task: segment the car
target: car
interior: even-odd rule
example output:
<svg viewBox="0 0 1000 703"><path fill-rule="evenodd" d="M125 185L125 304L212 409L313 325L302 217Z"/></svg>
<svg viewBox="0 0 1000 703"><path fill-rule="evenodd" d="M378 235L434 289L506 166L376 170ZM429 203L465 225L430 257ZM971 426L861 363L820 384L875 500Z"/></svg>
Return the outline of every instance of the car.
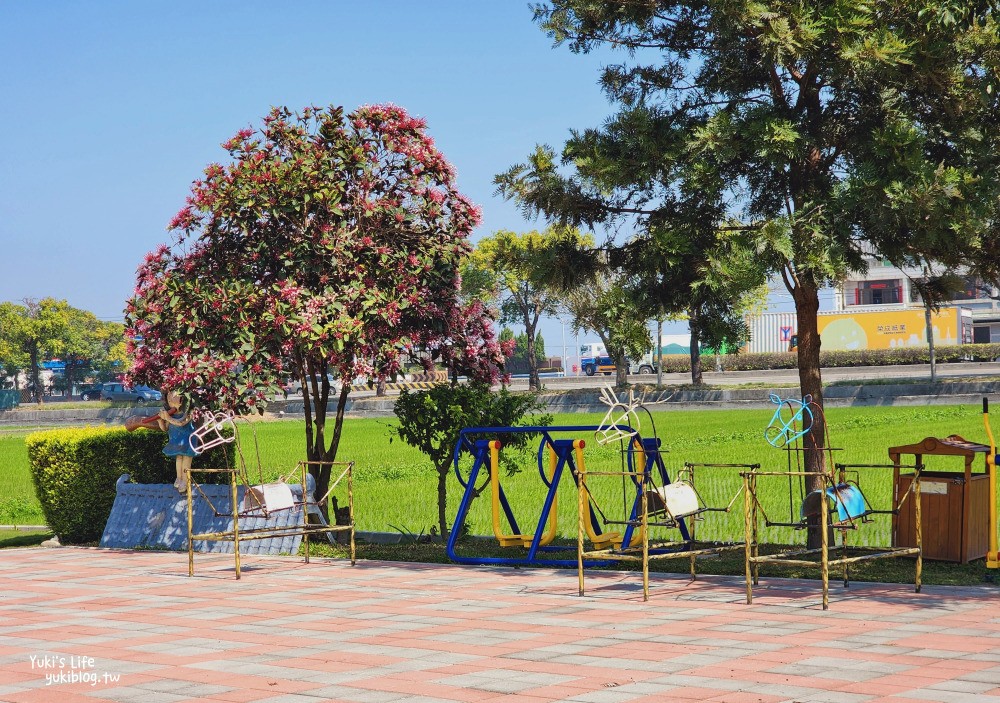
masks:
<svg viewBox="0 0 1000 703"><path fill-rule="evenodd" d="M101 392L103 384L99 383L94 384L88 384L83 387L80 392L80 396L83 401L97 400L101 399Z"/></svg>
<svg viewBox="0 0 1000 703"><path fill-rule="evenodd" d="M143 385L132 388L118 382L110 382L102 384L99 398L106 400L119 401L145 402L162 401L162 395L159 391Z"/></svg>
<svg viewBox="0 0 1000 703"><path fill-rule="evenodd" d="M302 384L300 379L292 377L284 382L282 387L285 397L292 395L297 395L302 393ZM340 381L332 374L328 373L327 376L331 391L339 391L340 387ZM310 390L311 393L311 385Z"/></svg>
<svg viewBox="0 0 1000 703"><path fill-rule="evenodd" d="M138 385L132 390L140 396L143 401L154 401L159 402L163 400L163 396L160 391L145 385Z"/></svg>

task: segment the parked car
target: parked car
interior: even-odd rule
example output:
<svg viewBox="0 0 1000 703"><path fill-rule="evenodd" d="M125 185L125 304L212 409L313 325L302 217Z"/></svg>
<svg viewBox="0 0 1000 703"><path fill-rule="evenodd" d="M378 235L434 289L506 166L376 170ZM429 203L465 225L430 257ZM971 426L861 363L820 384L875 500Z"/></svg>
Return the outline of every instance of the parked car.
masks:
<svg viewBox="0 0 1000 703"><path fill-rule="evenodd" d="M98 400L101 398L101 392L103 384L99 383L94 384L89 384L81 388L80 393L81 399L85 401Z"/></svg>
<svg viewBox="0 0 1000 703"><path fill-rule="evenodd" d="M292 377L286 380L283 386L283 390L285 397L292 395L297 395L302 393L302 384L300 379ZM327 378L332 391L340 391L340 381L332 374L327 373ZM319 383L319 378L316 382ZM311 393L311 385L310 390Z"/></svg>
<svg viewBox="0 0 1000 703"><path fill-rule="evenodd" d="M150 402L162 400L162 395L159 391L143 385L139 385L134 388L129 387L117 382L102 383L99 399L117 401Z"/></svg>
<svg viewBox="0 0 1000 703"><path fill-rule="evenodd" d="M145 401L150 401L161 402L163 399L163 395L159 390L143 385L134 387L133 392L137 393Z"/></svg>

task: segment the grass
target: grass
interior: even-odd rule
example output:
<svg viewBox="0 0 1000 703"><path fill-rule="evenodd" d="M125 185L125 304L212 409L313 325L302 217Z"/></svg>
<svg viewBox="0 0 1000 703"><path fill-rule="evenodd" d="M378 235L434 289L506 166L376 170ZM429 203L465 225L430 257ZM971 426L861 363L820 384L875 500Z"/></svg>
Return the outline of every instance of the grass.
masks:
<svg viewBox="0 0 1000 703"><path fill-rule="evenodd" d="M28 458L24 437L30 432L22 431L0 435L0 524L43 525L45 521L36 498L28 467Z"/></svg>
<svg viewBox="0 0 1000 703"><path fill-rule="evenodd" d="M428 534L436 524L436 476L427 458L395 437L395 419L348 419L338 458L355 462L355 513L359 531L394 531L412 535ZM853 464L882 464L888 462L887 447L917 442L925 437L960 434L974 441L985 441L979 406L940 406L833 408L827 412L833 446L844 448L835 453L835 461ZM788 453L769 446L762 434L773 413L767 409L734 411L675 411L654 413L655 429L668 452L665 459L672 478L685 462L710 463L760 463L767 470L781 470L787 467ZM240 424L241 452L249 483L272 480L290 472L305 454L304 422L298 419ZM0 524L39 524L43 522L31 485L23 439L25 433L11 433L0 438ZM735 469L697 469L697 486L708 504L721 506L738 497L731 514L711 514L697 529L702 539L741 540L743 531L742 496L735 496L742 483ZM536 465L534 449L513 457L521 472L501 479L522 531L531 531L539 519L544 491ZM799 485L782 478L760 478L759 497L770 517L778 522L798 518ZM887 506L891 492L891 470L864 469L859 482L870 503ZM560 537L575 537L576 494L571 482L565 479L559 489L557 508ZM621 481L595 478L591 484L597 500L609 518L624 511ZM622 464L618 446L599 447L592 436L585 436L587 470L616 469ZM851 544L882 546L890 544L889 518L880 517L851 536ZM387 558L405 558L407 554L433 560L439 545L365 546L362 555L396 554ZM466 524L472 534L492 534L489 494L475 501ZM772 528L761 533L762 542L802 543L802 533L789 528ZM597 424L602 417L596 414L557 414L555 424ZM453 473L449 477L447 514L451 520L463 492ZM868 568L885 575L905 560L881 560L855 570L861 580ZM743 564L739 556L705 561L706 569L731 569L728 558ZM664 561L655 568L686 570L686 561ZM644 415L641 430L648 436L652 428ZM912 568L902 567L909 575L899 577L903 582L912 578ZM339 503L345 502L345 492L338 488ZM957 566L942 564L945 573ZM467 476L468 462L461 469Z"/></svg>
<svg viewBox="0 0 1000 703"><path fill-rule="evenodd" d="M17 530L0 530L0 549L18 547L27 547L38 546L42 542L52 537L53 533L48 530L35 530L31 531Z"/></svg>
<svg viewBox="0 0 1000 703"><path fill-rule="evenodd" d="M925 375L915 377L891 377L879 379L848 379L832 381L824 385L831 386L874 386L931 384L930 380ZM985 374L981 375L938 377L933 385L948 385L968 383L983 383L994 382L996 379L995 375Z"/></svg>

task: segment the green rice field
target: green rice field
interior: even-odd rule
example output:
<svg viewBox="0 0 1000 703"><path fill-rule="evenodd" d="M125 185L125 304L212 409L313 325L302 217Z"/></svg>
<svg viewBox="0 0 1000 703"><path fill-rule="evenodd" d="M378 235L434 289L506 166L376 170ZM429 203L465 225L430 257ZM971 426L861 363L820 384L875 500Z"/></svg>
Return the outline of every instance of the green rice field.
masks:
<svg viewBox="0 0 1000 703"><path fill-rule="evenodd" d="M338 459L355 463L355 516L359 530L428 534L436 524L436 476L427 458L395 437L395 419L347 419ZM827 412L835 461L850 464L886 464L888 447L914 443L928 436L943 437L957 433L972 441L986 442L979 406L949 406L838 408ZM746 410L742 411L676 411L653 413L656 435L662 439L668 471L673 478L685 463L761 464L764 470L782 471L789 466L790 453L771 447L762 436L773 410ZM304 423L300 419L240 424L241 463L251 484L288 475L305 455ZM31 484L23 439L27 432L8 432L0 436L0 524L43 524L43 520ZM710 513L697 527L700 539L743 540L743 498L737 468L696 468L696 487L708 505L722 507L734 501L731 513ZM538 521L545 493L534 448L513 457L520 472L501 479L522 532L531 532ZM801 492L798 481L782 477L759 478L758 497L768 517L775 522L797 521ZM589 482L599 507L609 521L620 520L634 495L618 476L592 477ZM586 439L585 460L588 472L619 471L623 462L619 444L599 446L591 432L555 435ZM876 509L890 506L892 469L859 469L858 481L865 495ZM566 475L558 492L558 535L576 537L576 491ZM492 534L490 495L487 489L473 504L466 524L471 534ZM889 517L878 516L849 539L853 544L888 545L890 537ZM764 529L761 541L783 543L802 541L790 527ZM595 414L556 415L554 425L598 424L602 416ZM455 515L463 491L452 473L448 490L448 520ZM957 459L935 458L928 468L959 468ZM641 431L648 436L653 428L643 415ZM347 496L344 489L337 489L341 505ZM462 464L463 476L468 474L469 461Z"/></svg>

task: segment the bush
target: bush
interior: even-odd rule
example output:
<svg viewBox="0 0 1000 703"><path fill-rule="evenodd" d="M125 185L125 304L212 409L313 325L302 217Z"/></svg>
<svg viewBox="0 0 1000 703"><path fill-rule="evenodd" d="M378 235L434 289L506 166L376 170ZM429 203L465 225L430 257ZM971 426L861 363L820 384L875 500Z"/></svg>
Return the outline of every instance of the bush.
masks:
<svg viewBox="0 0 1000 703"><path fill-rule="evenodd" d="M100 540L114 501L116 480L126 472L135 483L172 483L176 477L175 459L161 454L167 439L165 433L143 430L128 432L122 428L92 428L54 430L34 433L25 438L29 459L29 465L37 496L47 523L63 543L80 543ZM235 451L223 445L195 458L194 468L219 468L235 466Z"/></svg>
<svg viewBox="0 0 1000 703"><path fill-rule="evenodd" d="M451 469L453 452L461 430L471 427L504 427L551 424L552 416L541 412L544 408L532 394L512 394L505 387L494 393L488 386L473 383L466 385L437 384L428 390L413 392L402 390L393 408L399 422L396 432L403 441L425 453L431 460L436 469L438 477L438 526L443 539L447 538L448 529L446 519L446 493L447 477ZM496 437L506 446L525 446L530 438L527 434L501 434Z"/></svg>
<svg viewBox="0 0 1000 703"><path fill-rule="evenodd" d="M927 347L923 346L889 349L869 349L853 351L833 351L821 352L820 359L821 367L826 368L864 366L885 366L929 363L929 351ZM742 353L721 356L723 371L743 371L797 368L797 354L793 352L773 352L769 353ZM1000 358L1000 344L967 344L939 346L935 347L935 355L938 363L949 363L965 361L993 361ZM663 358L664 373L690 373L690 361L687 356L671 355ZM708 369L714 366L714 354L703 352L702 361Z"/></svg>

